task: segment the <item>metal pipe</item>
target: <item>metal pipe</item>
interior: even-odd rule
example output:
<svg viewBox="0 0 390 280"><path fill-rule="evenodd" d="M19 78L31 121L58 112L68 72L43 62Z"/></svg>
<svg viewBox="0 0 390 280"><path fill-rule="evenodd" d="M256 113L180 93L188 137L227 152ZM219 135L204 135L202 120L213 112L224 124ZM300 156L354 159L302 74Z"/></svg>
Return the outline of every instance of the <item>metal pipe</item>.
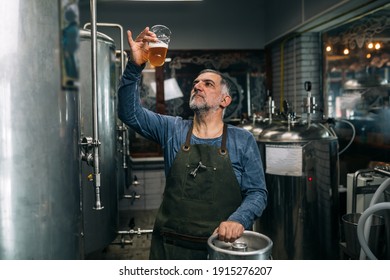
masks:
<svg viewBox="0 0 390 280"><path fill-rule="evenodd" d="M139 195L134 191L133 190L132 194L128 195L124 194L122 198L125 199L130 199L130 204L133 205L133 204L136 199L140 199L141 195Z"/></svg>
<svg viewBox="0 0 390 280"><path fill-rule="evenodd" d="M91 46L92 76L92 95L93 117L93 163L94 174L95 196L95 203L94 210L101 210L104 208L101 203L100 191L101 183L99 153L99 149L100 143L99 138L98 115L97 92L97 42L96 19L96 0L90 0L90 4L91 22L92 20L91 29Z"/></svg>
<svg viewBox="0 0 390 280"><path fill-rule="evenodd" d="M118 233L116 234L121 235L120 241L118 242L112 242L111 245L119 245L123 248L126 245L133 244L133 241L132 236L135 235L140 236L143 234L149 234L153 233L153 231L152 229L148 230L141 230L139 227L137 230L133 230L133 229L126 231L124 230L116 232ZM131 240L126 240L125 237L125 235L129 235L130 239Z"/></svg>
<svg viewBox="0 0 390 280"><path fill-rule="evenodd" d="M247 105L248 115L248 119L252 114L251 101L251 97L250 80L250 74L248 71L246 74L247 93ZM254 116L253 117L254 119Z"/></svg>
<svg viewBox="0 0 390 280"><path fill-rule="evenodd" d="M269 124L273 123L272 122L272 118L274 113L274 101L273 101L271 96L270 96L268 92L268 114Z"/></svg>
<svg viewBox="0 0 390 280"><path fill-rule="evenodd" d="M125 60L124 55L125 57L124 47L123 28L120 24L110 23L97 23L96 21L95 26L99 26L110 27L118 28L120 32L120 53L121 71L121 75L123 74L125 66ZM123 122L120 121L120 124L118 130L122 132L122 166L125 170L127 167L127 154L128 148L127 144L128 130L126 126ZM86 29L91 25L91 23L88 23L84 24L83 28Z"/></svg>
<svg viewBox="0 0 390 280"><path fill-rule="evenodd" d="M310 81L306 81L304 84L305 89L307 93L307 97L305 98L304 99L304 112L308 113L307 114L307 122L309 128L311 124L311 114L315 112L314 107L315 109L316 103L315 105L314 97L311 96L311 83Z"/></svg>
<svg viewBox="0 0 390 280"><path fill-rule="evenodd" d="M125 65L124 52L124 46L123 32L123 28L121 25L112 23L96 23L96 27L97 26L114 27L119 28L120 32L120 42L121 60L121 74L123 74ZM83 27L84 29L88 29L86 28L91 25L91 23L85 23Z"/></svg>
<svg viewBox="0 0 390 280"><path fill-rule="evenodd" d="M117 234L122 235L135 235L135 234L139 235L144 234L153 233L153 230L152 229L142 230L139 228L137 230L133 230L133 229L127 231L125 230L118 231Z"/></svg>

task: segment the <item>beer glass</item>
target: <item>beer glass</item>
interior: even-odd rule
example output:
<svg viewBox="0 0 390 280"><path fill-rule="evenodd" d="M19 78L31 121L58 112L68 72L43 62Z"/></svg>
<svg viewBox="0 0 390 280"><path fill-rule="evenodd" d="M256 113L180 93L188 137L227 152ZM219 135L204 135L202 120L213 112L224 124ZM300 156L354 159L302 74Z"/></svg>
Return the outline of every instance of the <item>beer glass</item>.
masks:
<svg viewBox="0 0 390 280"><path fill-rule="evenodd" d="M164 64L168 48L168 45L170 41L171 32L169 28L163 25L155 25L150 28L150 30L156 34L158 41L158 42L149 43L149 60L150 64L156 67L158 66L162 66Z"/></svg>

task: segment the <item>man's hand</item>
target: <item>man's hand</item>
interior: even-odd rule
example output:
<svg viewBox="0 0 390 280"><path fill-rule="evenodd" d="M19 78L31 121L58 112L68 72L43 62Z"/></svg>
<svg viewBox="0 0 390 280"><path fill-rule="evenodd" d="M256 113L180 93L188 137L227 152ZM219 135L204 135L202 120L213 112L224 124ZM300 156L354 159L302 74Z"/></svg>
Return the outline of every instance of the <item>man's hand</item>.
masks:
<svg viewBox="0 0 390 280"><path fill-rule="evenodd" d="M131 51L130 59L137 65L141 65L147 62L148 60L149 51L149 47L148 43L151 42L156 42L157 40L156 35L148 29L150 27L146 27L136 38L134 41L132 37L132 33L129 29L127 32L128 41Z"/></svg>
<svg viewBox="0 0 390 280"><path fill-rule="evenodd" d="M233 242L240 237L243 233L245 229L244 228L240 223L233 221L223 221L225 222L221 222L219 226L219 227L213 232L218 234L218 239L222 241L229 242Z"/></svg>

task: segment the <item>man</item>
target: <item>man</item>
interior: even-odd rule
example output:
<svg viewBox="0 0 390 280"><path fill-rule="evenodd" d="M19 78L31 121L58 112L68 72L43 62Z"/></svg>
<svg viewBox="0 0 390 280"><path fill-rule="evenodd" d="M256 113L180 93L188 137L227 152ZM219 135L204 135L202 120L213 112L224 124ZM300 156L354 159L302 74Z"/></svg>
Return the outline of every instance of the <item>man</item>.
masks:
<svg viewBox="0 0 390 280"><path fill-rule="evenodd" d="M140 106L139 89L142 71L148 59L148 43L157 41L155 34L147 27L133 40L131 31L127 32L131 54L120 84L118 95L118 115L122 121L143 136L160 144L164 151L166 182L163 200L155 221L151 246L150 259L207 259L207 238L215 232L219 239L228 242L232 242L241 236L245 229L251 229L254 220L260 216L266 205L267 194L260 154L253 135L244 129L224 124L223 119L224 109L230 104L232 99L229 93L228 82L222 74L214 70L205 70L194 80L190 98L190 107L194 112L194 120L184 120L178 117L157 114Z"/></svg>

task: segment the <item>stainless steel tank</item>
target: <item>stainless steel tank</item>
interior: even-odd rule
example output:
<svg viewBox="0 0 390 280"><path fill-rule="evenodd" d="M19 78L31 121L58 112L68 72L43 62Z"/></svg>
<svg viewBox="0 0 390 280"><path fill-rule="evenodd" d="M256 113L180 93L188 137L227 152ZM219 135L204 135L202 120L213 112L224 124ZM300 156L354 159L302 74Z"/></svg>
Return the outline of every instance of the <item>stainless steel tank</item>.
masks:
<svg viewBox="0 0 390 280"><path fill-rule="evenodd" d="M81 226L79 168L79 147L78 94L76 85L78 73L75 63L78 40L78 1L0 1L0 18L2 19L0 55L0 259L80 259L80 236Z"/></svg>
<svg viewBox="0 0 390 280"><path fill-rule="evenodd" d="M268 205L260 219L256 224L256 230L270 237L274 241L273 254L273 259L339 259L339 219L338 186L338 144L337 139L324 125L313 123L309 124L288 122L271 125L263 129L257 139L258 145L263 158L265 170L267 188L269 193Z"/></svg>
<svg viewBox="0 0 390 280"><path fill-rule="evenodd" d="M258 118L260 119L255 119L242 123L238 125L237 126L245 129L251 133L256 138L259 136L264 129L266 127L270 125L271 124L268 119L262 119Z"/></svg>
<svg viewBox="0 0 390 280"><path fill-rule="evenodd" d="M117 179L118 157L116 142L117 137L116 124L116 110L115 106L116 98L116 88L117 84L115 60L115 45L113 40L102 33L97 33L97 84L98 121L100 148L100 161L101 183L100 193L102 202L103 210L94 210L95 197L93 183L90 176L93 172L93 167L89 166L86 162L82 162L81 174L82 188L83 235L84 241L84 254L88 254L104 248L114 240L117 234L118 228L118 200ZM91 32L88 30L80 30L80 100L81 114L80 118L81 134L81 138L91 137L93 133L92 93L91 60Z"/></svg>

